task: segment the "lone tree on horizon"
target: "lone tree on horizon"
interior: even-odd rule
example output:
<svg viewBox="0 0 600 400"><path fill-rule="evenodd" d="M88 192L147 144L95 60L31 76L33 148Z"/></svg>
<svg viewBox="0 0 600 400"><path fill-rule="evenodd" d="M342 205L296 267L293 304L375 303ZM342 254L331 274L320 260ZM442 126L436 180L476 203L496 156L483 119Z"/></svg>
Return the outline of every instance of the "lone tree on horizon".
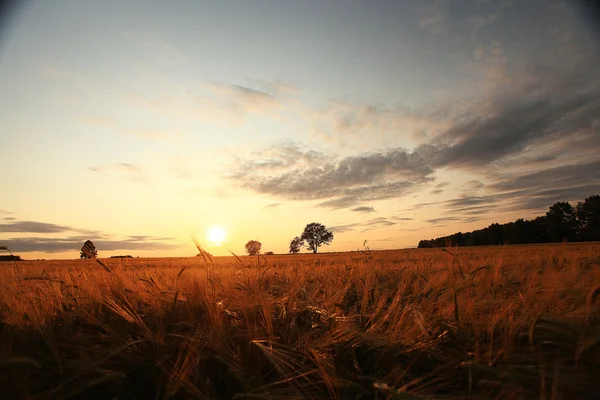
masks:
<svg viewBox="0 0 600 400"><path fill-rule="evenodd" d="M297 236L290 242L289 253L294 254L300 253L299 252L301 248L304 244L303 240L299 237Z"/></svg>
<svg viewBox="0 0 600 400"><path fill-rule="evenodd" d="M253 240L251 240L246 243L245 248L247 253L251 256L258 255L263 244L259 241Z"/></svg>
<svg viewBox="0 0 600 400"><path fill-rule="evenodd" d="M83 245L81 249L80 256L81 259L93 259L97 258L98 253L95 247L95 246L91 240L87 240Z"/></svg>
<svg viewBox="0 0 600 400"><path fill-rule="evenodd" d="M307 243L307 247L315 253L317 253L319 247L324 244L328 245L332 242L333 238L333 234L330 230L329 232L324 225L319 223L314 222L307 224L300 238L302 241Z"/></svg>

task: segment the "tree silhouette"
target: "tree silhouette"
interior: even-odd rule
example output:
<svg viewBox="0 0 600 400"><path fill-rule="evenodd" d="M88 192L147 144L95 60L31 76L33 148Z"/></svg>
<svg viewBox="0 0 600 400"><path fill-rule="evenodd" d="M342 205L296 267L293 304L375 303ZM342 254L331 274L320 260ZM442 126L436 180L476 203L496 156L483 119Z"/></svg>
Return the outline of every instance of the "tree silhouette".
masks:
<svg viewBox="0 0 600 400"><path fill-rule="evenodd" d="M327 231L326 227L324 225L314 222L316 223L311 223L306 226L300 238L301 240L306 242L309 249L313 251L313 253L317 253L319 247L324 244L329 245L333 239L333 234L331 231Z"/></svg>
<svg viewBox="0 0 600 400"><path fill-rule="evenodd" d="M252 256L257 255L258 255L262 246L262 243L258 241L254 240L251 240L246 243L245 248L247 253Z"/></svg>
<svg viewBox="0 0 600 400"><path fill-rule="evenodd" d="M297 236L290 242L289 253L294 254L300 253L299 252L301 248L304 244L303 240L299 237Z"/></svg>
<svg viewBox="0 0 600 400"><path fill-rule="evenodd" d="M83 245L81 249L80 256L80 258L85 259L93 259L97 258L98 253L95 247L95 246L91 240L87 240Z"/></svg>
<svg viewBox="0 0 600 400"><path fill-rule="evenodd" d="M549 236L552 242L573 241L576 239L578 224L574 208L567 202L557 202L549 208L549 210L546 214L546 222Z"/></svg>
<svg viewBox="0 0 600 400"><path fill-rule="evenodd" d="M592 241L596 241L600 240L600 195L594 195L587 198L582 202L578 203L576 207L576 215L580 225L580 235L582 240Z"/></svg>

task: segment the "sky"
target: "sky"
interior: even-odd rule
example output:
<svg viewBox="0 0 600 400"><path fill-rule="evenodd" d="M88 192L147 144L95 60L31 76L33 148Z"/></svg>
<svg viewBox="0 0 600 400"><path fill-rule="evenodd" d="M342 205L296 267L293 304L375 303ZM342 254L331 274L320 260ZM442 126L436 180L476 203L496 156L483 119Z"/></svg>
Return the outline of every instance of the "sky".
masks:
<svg viewBox="0 0 600 400"><path fill-rule="evenodd" d="M600 192L600 37L581 9L559 0L287 1L29 1L13 6L0 21L0 132L2 143L0 205L0 244L27 258L77 258L84 240L93 240L101 257L122 254L145 257L196 255L192 235L214 255L242 254L247 240L261 240L264 251L287 253L290 241L310 222L321 222L335 233L333 242L321 251L359 250L366 239L371 250L415 247L419 240L544 214L555 201L578 201ZM211 242L205 232L218 225L228 234L220 245Z"/></svg>

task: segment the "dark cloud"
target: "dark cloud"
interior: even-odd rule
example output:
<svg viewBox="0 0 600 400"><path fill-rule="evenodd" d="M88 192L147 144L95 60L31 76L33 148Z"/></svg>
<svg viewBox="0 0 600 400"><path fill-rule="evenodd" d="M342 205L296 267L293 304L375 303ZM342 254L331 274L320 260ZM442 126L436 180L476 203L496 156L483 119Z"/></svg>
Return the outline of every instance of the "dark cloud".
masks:
<svg viewBox="0 0 600 400"><path fill-rule="evenodd" d="M600 159L598 161L580 164L573 164L557 166L539 171L509 177L489 186L494 190L503 191L525 189L532 190L538 188L542 188L547 189L551 187L556 187L563 188L571 186L586 185L598 185L600 182Z"/></svg>
<svg viewBox="0 0 600 400"><path fill-rule="evenodd" d="M7 217L3 220L8 220L13 222L0 224L0 233L42 233L47 234L56 233L73 232L88 235L100 235L98 231L74 228L69 226L55 224L35 221L21 221L11 217Z"/></svg>
<svg viewBox="0 0 600 400"><path fill-rule="evenodd" d="M3 217L2 220L7 221L14 221L17 219L14 217Z"/></svg>
<svg viewBox="0 0 600 400"><path fill-rule="evenodd" d="M380 131L384 127L400 128L403 124L394 122L398 118L420 124L431 122L427 129L428 140L411 149L394 147L375 152L358 153L341 158L295 145L279 146L257 153L239 163L229 178L256 192L289 200L316 201L319 206L335 209L350 208L358 212L370 208L364 203L416 194L432 182L437 171L466 172L477 177L460 188L462 195L445 202L416 204L413 209L435 204L448 212L449 219L464 216L467 221L486 213L514 210L538 211L557 201L578 199L600 191L600 59L597 53L581 50L576 62L549 63L543 60L510 60L501 43L495 43L483 53L479 66L484 77L480 99L431 105L415 111L390 107L353 106L343 103L332 106L338 128L342 130ZM422 26L429 28L444 21L441 14L431 11ZM440 181L428 194L439 194L449 183ZM474 22L481 27L494 19L481 17ZM345 224L341 229L355 229Z"/></svg>
<svg viewBox="0 0 600 400"><path fill-rule="evenodd" d="M272 203L267 205L263 208L268 209L272 209L277 207L281 204L279 203Z"/></svg>
<svg viewBox="0 0 600 400"><path fill-rule="evenodd" d="M4 240L0 240L0 246L7 246L14 252L30 252L34 251L52 253L71 251L80 251L81 247L86 240L91 239L87 236L71 236L63 238L49 238L41 237L13 238ZM140 236L146 239L135 240L131 238L124 240L98 239L93 241L99 252L103 251L120 250L169 250L177 248L178 246L160 241L153 238Z"/></svg>
<svg viewBox="0 0 600 400"><path fill-rule="evenodd" d="M465 168L479 168L516 153L520 153L528 146L541 141L564 139L564 134L573 134L590 127L592 120L597 120L600 113L600 92L596 90L588 90L582 93L576 93L570 96L565 94L556 98L537 98L519 101L514 99L509 103L500 102L490 116L474 116L465 122L460 122L436 138L430 145L434 146L433 165L437 167L455 166Z"/></svg>
<svg viewBox="0 0 600 400"><path fill-rule="evenodd" d="M321 153L310 151L303 151L297 148L287 148L287 154L280 152L273 158L264 160L260 159L244 163L231 177L246 187L264 194L274 195L293 200L325 200L318 205L330 208L346 208L363 202L401 196L407 194L416 187L433 179L430 175L434 172L419 154L401 149L392 149L386 152L368 153L347 157L339 160L324 158ZM269 173L264 173L264 169L270 169Z"/></svg>
<svg viewBox="0 0 600 400"><path fill-rule="evenodd" d="M481 217L453 217L449 216L451 217L444 217L429 219L425 221L437 227L439 227L446 226L446 222L456 222L469 223L478 221L482 219Z"/></svg>
<svg viewBox="0 0 600 400"><path fill-rule="evenodd" d="M17 233L15 232L24 233L59 233L68 231L72 231L73 229L67 226L63 226L49 223L38 222L34 221L17 221L4 224L0 224L0 232L5 233Z"/></svg>
<svg viewBox="0 0 600 400"><path fill-rule="evenodd" d="M368 213L375 212L375 210L373 207L365 206L358 206L360 207L353 208L351 211L363 213Z"/></svg>

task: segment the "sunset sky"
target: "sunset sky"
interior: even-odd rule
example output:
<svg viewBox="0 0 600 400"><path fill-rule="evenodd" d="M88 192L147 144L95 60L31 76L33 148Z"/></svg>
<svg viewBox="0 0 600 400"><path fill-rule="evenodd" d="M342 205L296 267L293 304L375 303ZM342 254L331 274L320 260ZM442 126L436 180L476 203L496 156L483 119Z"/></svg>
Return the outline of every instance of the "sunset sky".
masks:
<svg viewBox="0 0 600 400"><path fill-rule="evenodd" d="M542 214L556 201L577 201L600 192L600 39L579 10L560 0L365 1L65 1L27 1L4 18L0 38L0 100L2 152L0 159L0 244L27 258L76 258L85 239L94 241L101 257L126 253L136 256L195 256L191 233L214 254L243 253L243 246L250 238L263 242L263 251L287 252L290 240L310 222L320 222L332 229L336 238L323 251L357 250L366 238L371 249L415 247L419 240ZM208 242L205 231L219 225L228 233L221 247Z"/></svg>

